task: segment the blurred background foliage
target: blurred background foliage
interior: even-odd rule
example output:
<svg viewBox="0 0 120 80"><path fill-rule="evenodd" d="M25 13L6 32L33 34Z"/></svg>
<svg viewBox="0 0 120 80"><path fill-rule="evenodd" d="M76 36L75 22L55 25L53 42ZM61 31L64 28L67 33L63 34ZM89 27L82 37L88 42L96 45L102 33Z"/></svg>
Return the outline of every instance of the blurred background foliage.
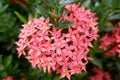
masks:
<svg viewBox="0 0 120 80"><path fill-rule="evenodd" d="M19 80L24 77L25 78L28 80L59 80L59 75L57 75L54 73L50 74L46 73L43 73L43 71L36 68L32 68L31 64L22 56L23 57L18 58L17 52L15 48L16 48L14 42L18 40L17 37L18 33L20 32L21 24L26 23L27 23L28 19L28 16L31 15L35 18L39 18L40 16L49 17L50 17L51 21L54 25L58 25L62 23L58 22L60 23L54 21L54 19L58 20L62 14L63 10L65 5L71 3L76 3L80 2L80 4L85 6L86 9L90 9L92 12L96 13L96 15L98 18L98 23L100 39L105 32L111 31L115 29L114 25L120 21L120 0L0 0L0 80L3 78L8 76L11 75L15 77L15 79ZM91 70L94 65L106 71L109 71L111 75L112 79L112 80L116 80L120 79L120 58L119 58L116 56L113 57L105 55L105 51L99 49L100 42L99 38L98 40L93 42L94 48L91 49L89 53L89 56L93 58L94 58L94 60L89 62L89 63L87 66L87 72L84 72L80 75L75 74L71 76L71 80L87 80L89 76L90 73L91 75ZM71 23L69 22L64 22L63 25L65 26L57 26L61 28L69 26L65 24L67 24L71 25ZM50 10L54 9L55 11L54 13ZM68 80L65 78L61 79L64 80Z"/></svg>

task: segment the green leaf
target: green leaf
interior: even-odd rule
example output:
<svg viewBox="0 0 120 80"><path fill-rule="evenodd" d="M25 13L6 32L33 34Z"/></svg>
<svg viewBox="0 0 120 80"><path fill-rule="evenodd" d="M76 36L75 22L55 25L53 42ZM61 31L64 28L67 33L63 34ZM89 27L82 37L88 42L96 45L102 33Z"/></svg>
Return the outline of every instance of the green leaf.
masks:
<svg viewBox="0 0 120 80"><path fill-rule="evenodd" d="M34 18L38 18L38 13L36 12L35 11Z"/></svg>
<svg viewBox="0 0 120 80"><path fill-rule="evenodd" d="M71 27L74 23L69 21L65 21L63 22L59 22L59 24L58 28L66 28Z"/></svg>
<svg viewBox="0 0 120 80"><path fill-rule="evenodd" d="M108 20L113 20L120 19L120 14L116 14L114 15L110 15L108 18Z"/></svg>
<svg viewBox="0 0 120 80"><path fill-rule="evenodd" d="M112 4L113 0L102 0L102 3L107 7L112 7Z"/></svg>
<svg viewBox="0 0 120 80"><path fill-rule="evenodd" d="M99 27L100 32L101 31L111 31L115 29L115 27L109 22L104 23L101 27Z"/></svg>
<svg viewBox="0 0 120 80"><path fill-rule="evenodd" d="M89 57L90 57L94 58L95 56L94 55L95 53L93 49L90 49L89 54L88 53Z"/></svg>
<svg viewBox="0 0 120 80"><path fill-rule="evenodd" d="M55 0L46 0L46 1L49 6L50 7L55 8L56 7L55 2Z"/></svg>
<svg viewBox="0 0 120 80"><path fill-rule="evenodd" d="M2 2L0 2L0 9L2 9Z"/></svg>
<svg viewBox="0 0 120 80"><path fill-rule="evenodd" d="M41 4L42 2L42 0L34 0L34 4L33 2L34 5Z"/></svg>
<svg viewBox="0 0 120 80"><path fill-rule="evenodd" d="M12 58L12 55L10 55L4 59L4 63L7 68L10 64L11 64L13 56Z"/></svg>
<svg viewBox="0 0 120 80"><path fill-rule="evenodd" d="M75 2L79 1L77 0L60 0L59 3L59 4L64 6L65 5Z"/></svg>
<svg viewBox="0 0 120 80"><path fill-rule="evenodd" d="M49 17L49 14L47 10L42 6L37 6L37 8L35 8L37 13L38 13L46 18Z"/></svg>
<svg viewBox="0 0 120 80"><path fill-rule="evenodd" d="M62 5L58 6L59 10L58 11L58 15L61 16L62 15L64 10L64 6L60 6Z"/></svg>
<svg viewBox="0 0 120 80"><path fill-rule="evenodd" d="M115 27L113 26L106 26L103 31L111 31L115 29Z"/></svg>
<svg viewBox="0 0 120 80"><path fill-rule="evenodd" d="M15 12L16 16L25 24L27 23L27 20L20 14L16 11Z"/></svg>
<svg viewBox="0 0 120 80"><path fill-rule="evenodd" d="M4 12L8 7L10 5L6 5L1 9L0 10L0 14Z"/></svg>
<svg viewBox="0 0 120 80"><path fill-rule="evenodd" d="M102 68L102 63L99 59L93 58L95 59L90 62L92 63L100 68Z"/></svg>
<svg viewBox="0 0 120 80"><path fill-rule="evenodd" d="M2 64L0 64L0 71L4 70L4 65Z"/></svg>
<svg viewBox="0 0 120 80"><path fill-rule="evenodd" d="M84 8L89 8L91 3L91 0L87 0L82 4L86 7Z"/></svg>
<svg viewBox="0 0 120 80"><path fill-rule="evenodd" d="M42 6L37 6L37 8L35 8L36 12L40 15L46 17L44 18L48 18L49 17L51 22L52 22L53 25L55 22L51 15L49 11L46 10L48 9L46 9L41 5Z"/></svg>

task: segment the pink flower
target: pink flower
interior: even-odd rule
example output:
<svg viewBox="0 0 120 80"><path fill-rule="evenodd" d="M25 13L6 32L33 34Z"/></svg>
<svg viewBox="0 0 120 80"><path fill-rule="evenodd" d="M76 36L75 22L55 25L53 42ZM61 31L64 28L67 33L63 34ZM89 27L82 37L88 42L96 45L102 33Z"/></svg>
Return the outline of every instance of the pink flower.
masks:
<svg viewBox="0 0 120 80"><path fill-rule="evenodd" d="M105 36L103 36L102 40L101 38L101 43L100 48L101 48L107 51L107 55L110 55L115 56L113 55L118 54L120 58L120 22L116 27L116 29L112 31L105 34ZM108 49L108 47L109 47L109 48Z"/></svg>
<svg viewBox="0 0 120 80"><path fill-rule="evenodd" d="M42 68L45 73L47 69L49 73L53 71L57 71L55 72L61 74L61 78L65 77L65 76L70 80L70 76L75 73L80 74L83 72L81 71L86 71L86 65L88 62L89 58L87 56L90 47L93 47L92 42L91 44L92 41L97 39L98 35L97 34L98 30L96 26L97 24L96 20L98 19L93 16L96 15L92 13L88 10L85 10L84 7L80 8L79 9L79 5L74 4L70 4L65 7L68 11L70 15L68 15L64 13L62 16L61 20L71 21L75 24L66 29L59 29L57 28L49 22L49 19L45 20L42 16L38 19L34 19L23 26L23 29L21 29L21 32L19 36L19 41L15 43L18 46L17 51L18 49L19 56L24 55L32 65L33 67L37 66L38 68Z"/></svg>
<svg viewBox="0 0 120 80"><path fill-rule="evenodd" d="M111 80L111 77L109 73L107 72L105 72L95 67L94 66L93 71L95 74L92 76L90 76L90 80L97 80L95 79L100 80Z"/></svg>

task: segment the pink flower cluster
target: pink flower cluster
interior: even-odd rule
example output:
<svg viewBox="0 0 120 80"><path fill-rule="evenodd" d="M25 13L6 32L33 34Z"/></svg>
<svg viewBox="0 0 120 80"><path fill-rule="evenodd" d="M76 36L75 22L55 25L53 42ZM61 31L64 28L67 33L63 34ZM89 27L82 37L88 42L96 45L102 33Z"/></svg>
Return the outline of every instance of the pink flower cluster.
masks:
<svg viewBox="0 0 120 80"><path fill-rule="evenodd" d="M90 80L97 80L95 79L100 80L111 80L111 76L110 76L109 72L105 72L95 67L94 66L93 71L95 74L96 75L90 76Z"/></svg>
<svg viewBox="0 0 120 80"><path fill-rule="evenodd" d="M105 36L103 36L102 40L101 38L101 43L100 48L101 48L107 51L107 55L112 55L113 56L118 53L118 54L120 58L120 22L116 27L116 29L112 31L105 34Z"/></svg>
<svg viewBox="0 0 120 80"><path fill-rule="evenodd" d="M88 62L91 58L87 57L88 52L90 47L93 47L91 42L97 39L98 35L97 36L98 28L96 27L97 23L96 20L98 19L94 17L96 15L92 13L91 14L90 10L85 10L84 6L79 8L79 5L74 4L70 4L65 7L68 10L69 14L70 15L66 14L62 15L62 20L72 21L75 24L65 29L59 29L57 28L49 22L49 19L45 20L42 16L38 19L34 19L28 22L28 24L24 24L20 34L19 35L19 41L17 42L16 43L18 47L17 50L19 54L19 56L24 55L29 61L32 65L33 67L36 66L43 69L45 73L47 69L49 73L52 71L57 71L55 72L61 74L61 78L65 77L65 76L70 80L70 75L74 74L75 73L80 74L81 72L86 70L85 67Z"/></svg>

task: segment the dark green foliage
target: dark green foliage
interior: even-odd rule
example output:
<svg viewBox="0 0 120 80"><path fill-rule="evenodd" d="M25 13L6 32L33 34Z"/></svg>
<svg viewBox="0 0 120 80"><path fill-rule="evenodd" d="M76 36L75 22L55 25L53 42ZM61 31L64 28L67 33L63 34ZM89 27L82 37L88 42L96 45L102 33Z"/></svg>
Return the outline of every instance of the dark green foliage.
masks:
<svg viewBox="0 0 120 80"><path fill-rule="evenodd" d="M18 58L17 53L15 48L17 47L15 46L14 42L17 41L17 36L20 30L19 30L21 27L21 22L15 14L14 12L16 9L16 8L21 6L18 5L17 7L13 7L13 5L16 5L10 2L10 0L1 0L0 3L0 80L4 77L15 75L13 76L17 79L19 79L23 77L28 78L26 79L31 80L35 79L36 76L35 75L39 73L39 70L37 69L33 69L28 61L23 58ZM27 12L27 15L24 11L20 14L25 13L27 16L28 14Z"/></svg>

